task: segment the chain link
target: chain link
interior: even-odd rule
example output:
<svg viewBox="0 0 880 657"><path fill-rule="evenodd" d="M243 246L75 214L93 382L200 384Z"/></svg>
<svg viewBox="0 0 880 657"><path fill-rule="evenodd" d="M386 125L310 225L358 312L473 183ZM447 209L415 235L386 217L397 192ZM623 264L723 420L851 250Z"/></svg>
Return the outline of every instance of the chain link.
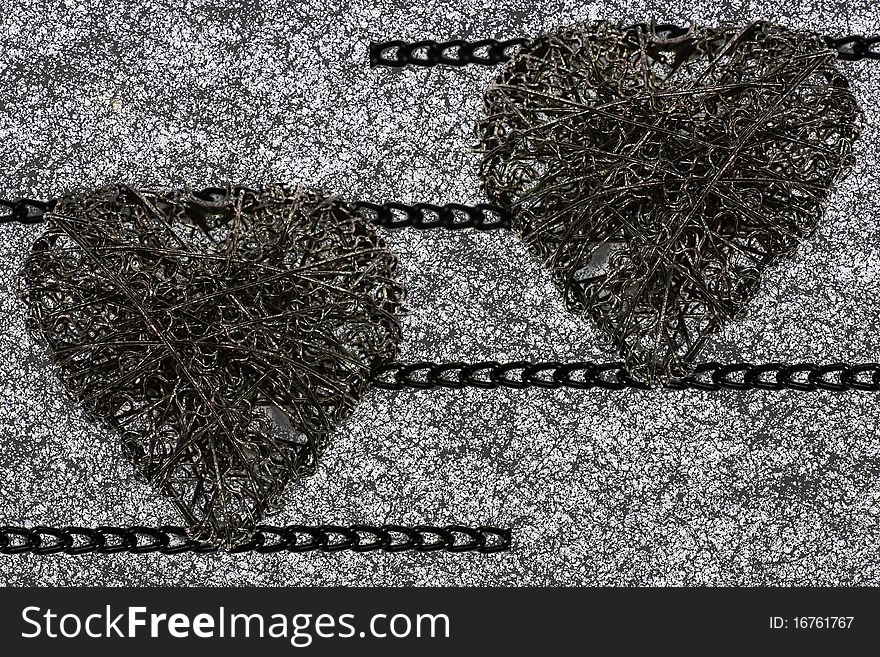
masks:
<svg viewBox="0 0 880 657"><path fill-rule="evenodd" d="M516 50L530 41L524 37L506 40L486 39L476 41L454 40L442 42L426 40L411 43L398 40L370 44L370 66L404 67L408 65L428 67L438 65L454 66L458 67L473 64L490 66L508 61Z"/></svg>
<svg viewBox="0 0 880 657"><path fill-rule="evenodd" d="M44 218L44 214L51 211L55 204L55 199L45 201L26 198L12 200L6 200L0 199L0 223L8 223L13 222L27 224L34 224L42 222Z"/></svg>
<svg viewBox="0 0 880 657"><path fill-rule="evenodd" d="M409 42L398 40L371 43L369 53L371 67L382 66L396 68L408 66L428 67L440 65L460 67L470 64L495 65L509 61L517 49L531 42L525 37L505 40L485 39L477 41L454 40L440 42L432 40ZM849 61L865 59L880 59L880 36L870 37L855 35L838 38L827 36L825 40L829 48L837 51L839 59ZM688 29L680 26L636 24L625 27L625 31L634 30L644 32L652 31L658 38L671 39L687 35Z"/></svg>
<svg viewBox="0 0 880 657"><path fill-rule="evenodd" d="M315 526L293 525L282 527L260 525L252 538L230 550L234 553L251 552L264 553L321 551L325 552L346 551L362 552L375 551L396 552L409 550L420 552L442 551L491 553L510 550L512 541L511 530L484 526L474 527L451 525L440 527L421 525L410 527L398 525L355 525L349 526L325 525ZM189 538L182 527L171 526L149 527L142 526L120 527L101 526L93 528L71 526L55 528L45 526L25 527L1 526L0 531L0 554L32 553L37 555L100 553L160 553L165 554L219 552L219 548Z"/></svg>
<svg viewBox="0 0 880 657"><path fill-rule="evenodd" d="M509 362L484 361L477 363L388 363L375 365L372 375L373 383L379 388L391 390L477 387L485 389L509 388L518 389L534 387L588 389L598 388L616 390L628 388L648 389L652 386L630 377L624 363L556 362L533 363L525 361ZM730 364L711 362L699 365L691 376L670 381L662 387L672 389L729 390L864 391L880 391L880 363L855 364L835 363L824 365L806 363Z"/></svg>
<svg viewBox="0 0 880 657"><path fill-rule="evenodd" d="M877 44L880 44L880 36L868 37L856 35L851 35L839 38L826 37L826 42L830 48L837 51L839 59L849 61L868 59L880 60L880 49Z"/></svg>
<svg viewBox="0 0 880 657"><path fill-rule="evenodd" d="M391 229L410 227L422 230L440 228L453 230L471 228L480 231L492 230L510 227L510 218L507 212L499 208L486 204L480 204L473 206L458 204L435 205L426 203L418 203L410 205L394 202L379 204L364 202L355 202L354 206L367 220L376 225Z"/></svg>

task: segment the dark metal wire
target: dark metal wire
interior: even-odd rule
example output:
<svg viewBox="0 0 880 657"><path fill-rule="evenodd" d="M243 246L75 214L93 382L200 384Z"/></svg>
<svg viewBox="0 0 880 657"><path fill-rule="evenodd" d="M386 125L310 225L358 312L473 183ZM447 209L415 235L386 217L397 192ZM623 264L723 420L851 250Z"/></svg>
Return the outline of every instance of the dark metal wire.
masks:
<svg viewBox="0 0 880 657"><path fill-rule="evenodd" d="M586 362L509 362L486 361L474 363L455 362L447 363L418 362L376 364L371 378L377 388L391 390L414 389L418 390L475 388L490 389L560 388L620 390L629 388L651 389L651 385L632 376L626 364L621 362L600 363ZM669 380L657 387L673 390L766 390L771 391L790 390L804 392L827 391L841 392L880 391L880 363L836 363L822 364L806 363L728 364L710 362L697 365L693 373L685 377Z"/></svg>
<svg viewBox="0 0 880 657"><path fill-rule="evenodd" d="M396 259L372 227L343 202L307 188L213 188L196 192L140 190L120 186L56 200L45 232L35 242L22 271L20 296L27 303L29 329L49 350L65 388L91 415L117 432L137 473L174 502L194 539L232 547L248 539L255 525L279 503L289 481L312 473L330 433L349 416L369 386L370 367L376 359L393 359L399 350L403 289L395 280Z"/></svg>
<svg viewBox="0 0 880 657"><path fill-rule="evenodd" d="M474 552L486 554L511 550L512 530L485 526L472 527L461 525L434 526L366 525L273 526L259 525L251 536L231 549L233 553L252 552L263 553L320 551L325 552L349 551L358 552L382 551L387 552L415 551L420 552ZM108 554L119 553L212 553L220 551L220 547L192 539L185 528L174 526L147 527L143 526L115 527L34 527L0 526L0 554L19 554L30 553L40 555L60 554L75 555L90 553Z"/></svg>
<svg viewBox="0 0 880 657"><path fill-rule="evenodd" d="M429 67L440 65L458 67L474 64L488 66L509 62L520 48L529 44L532 39L522 38L504 40L482 39L477 41L455 40L445 41L425 40L414 42L395 40L371 43L369 49L370 66L375 67L379 66L401 68L406 66ZM880 61L880 36L849 35L844 37L823 37L827 47L836 52L839 59L849 61L868 59ZM687 28L674 25L649 25L644 23L628 26L625 30L648 32L653 29L654 34L663 38L674 38L687 32Z"/></svg>
<svg viewBox="0 0 880 657"><path fill-rule="evenodd" d="M531 41L489 86L484 95L485 117L477 123L483 185L489 200L511 212L512 226L549 271L569 310L592 318L600 330L603 345L623 358L633 376L652 384L689 374L708 340L731 320L742 315L757 293L766 268L793 254L800 241L814 232L835 183L850 169L861 117L857 103L822 37L760 22L744 27L665 29L621 28L608 22L565 30Z"/></svg>

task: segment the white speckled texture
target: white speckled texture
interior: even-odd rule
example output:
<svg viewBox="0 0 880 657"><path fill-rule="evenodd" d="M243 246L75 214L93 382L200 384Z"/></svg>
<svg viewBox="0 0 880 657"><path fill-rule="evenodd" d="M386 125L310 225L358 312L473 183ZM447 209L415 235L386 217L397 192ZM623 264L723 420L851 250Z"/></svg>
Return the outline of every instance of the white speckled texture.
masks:
<svg viewBox="0 0 880 657"><path fill-rule="evenodd" d="M292 584L880 584L880 440L876 434L880 396L868 393L508 391L373 392L338 435L316 476L292 488L276 523L489 523L513 528L516 549L504 554L101 555L0 557L0 583L12 584ZM207 2L66 1L9 3L0 17L0 197L41 197L116 182L182 184L306 182L354 199L444 202L480 202L471 130L491 68L370 70L366 44L371 40L533 35L559 24L585 20L743 22L762 18L836 35L880 33L880 11L872 0L844 3L821 1L556 2L461 0L403 3L238 1L219 12ZM38 228L5 226L0 241L0 524L175 524L171 506L134 481L114 439L95 428L64 398L44 356L24 333L22 307L14 296L17 270ZM837 192L819 230L793 261L771 272L752 313L717 339L705 359L864 361L880 360L878 182L880 62L842 63L866 112L866 131L857 148L858 166ZM405 326L404 360L604 359L593 347L594 330L586 321L567 314L548 279L512 235L505 233L389 232L414 309Z"/></svg>

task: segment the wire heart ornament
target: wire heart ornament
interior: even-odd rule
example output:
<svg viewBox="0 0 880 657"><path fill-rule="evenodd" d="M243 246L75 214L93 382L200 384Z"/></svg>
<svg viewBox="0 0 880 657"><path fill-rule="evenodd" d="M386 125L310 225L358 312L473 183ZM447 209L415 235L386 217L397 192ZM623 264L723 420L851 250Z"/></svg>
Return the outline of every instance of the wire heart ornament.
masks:
<svg viewBox="0 0 880 657"><path fill-rule="evenodd" d="M605 22L582 28L568 28L526 44L484 93L485 116L476 126L484 192L492 202L511 210L513 228L548 269L569 310L593 318L607 347L621 355L632 375L652 385L687 375L709 338L742 313L758 292L763 273L813 233L834 187L853 163L852 148L861 128L861 112L823 37L760 22L744 27L696 28L672 36L639 26L624 28Z"/></svg>
<svg viewBox="0 0 880 657"><path fill-rule="evenodd" d="M22 270L20 296L28 306L28 330L47 347L64 387L89 414L118 433L137 474L167 496L178 508L193 538L229 548L248 538L262 518L276 508L288 483L313 471L331 432L351 414L368 389L373 363L396 358L401 339L400 320L404 291L395 279L396 259L373 228L345 203L312 189L275 186L260 189L216 188L202 192L133 189L119 186L57 200L45 231L35 242Z"/></svg>

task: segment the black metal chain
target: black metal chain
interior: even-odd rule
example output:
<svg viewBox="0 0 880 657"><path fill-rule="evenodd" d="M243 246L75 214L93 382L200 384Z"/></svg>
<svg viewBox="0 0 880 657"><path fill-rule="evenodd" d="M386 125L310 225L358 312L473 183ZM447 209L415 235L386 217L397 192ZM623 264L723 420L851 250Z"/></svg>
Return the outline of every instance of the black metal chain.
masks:
<svg viewBox="0 0 880 657"><path fill-rule="evenodd" d="M474 41L457 40L443 41L425 40L414 42L395 40L371 43L369 51L370 67L381 66L399 68L407 66L428 67L440 65L458 67L474 64L490 66L508 62L519 47L529 44L530 40L525 37L505 40L485 39ZM865 59L880 59L880 36L869 37L856 35L841 37L824 37L829 48L837 51L839 59L849 61ZM673 25L657 25L652 27L646 24L629 25L626 30L652 31L660 38L675 38L687 33L687 28Z"/></svg>
<svg viewBox="0 0 880 657"><path fill-rule="evenodd" d="M12 200L6 200L0 199L0 223L14 222L18 223L31 224L39 223L43 221L45 212L50 212L56 203L54 199L46 201L26 198Z"/></svg>
<svg viewBox="0 0 880 657"><path fill-rule="evenodd" d="M251 540L228 551L235 553L247 552L268 553L278 552L341 551L367 552L372 551L396 552L405 551L430 552L437 551L491 553L510 550L512 541L511 530L484 526L474 527L459 525L436 526L362 525L341 526L333 525L308 526L294 525L279 527L260 525ZM42 555L52 554L117 553L151 553L174 554L186 552L206 553L224 551L219 548L189 538L182 527L172 526L148 527L141 526L121 527L57 527L37 526L30 528L0 525L0 554L32 553Z"/></svg>
<svg viewBox="0 0 880 657"><path fill-rule="evenodd" d="M398 40L370 43L370 66L404 67L408 65L428 67L438 65L454 66L458 67L473 64L490 66L508 61L518 48L528 43L529 39L521 38L504 40L486 39L476 41L454 40L442 42L426 40L411 43Z"/></svg>
<svg viewBox="0 0 880 657"><path fill-rule="evenodd" d="M830 48L837 51L839 59L849 61L867 59L880 60L880 36L867 37L856 35L852 35L838 38L830 37L826 37L826 42Z"/></svg>
<svg viewBox="0 0 880 657"><path fill-rule="evenodd" d="M537 387L541 388L608 389L616 390L628 388L649 389L649 385L630 376L622 362L604 363L578 362L569 363L520 361L505 363L487 361L476 363L388 363L375 366L371 377L376 387L389 390L446 388L457 389L471 387L487 389L508 388L520 389ZM698 365L693 375L665 383L664 388L679 390L734 390L857 391L880 391L880 363L853 364L833 363L822 365L808 363L726 364L711 362Z"/></svg>
<svg viewBox="0 0 880 657"><path fill-rule="evenodd" d="M406 204L395 202L380 204L368 202L353 202L353 207L366 219L376 225L391 229L410 227L421 230L440 229L456 230L470 228L481 231L509 228L510 224L509 212L485 203L472 206L453 203L441 205L424 203ZM35 224L43 221L45 213L51 212L57 201L53 199L46 201L30 199L4 200L0 199L0 223L15 223ZM194 193L194 195L206 194L216 188Z"/></svg>
<svg viewBox="0 0 880 657"><path fill-rule="evenodd" d="M435 205L424 203L418 203L410 205L394 202L379 204L364 202L357 202L353 204L365 218L375 224L390 229L409 227L425 230L438 228L447 229L460 229L471 228L480 231L509 228L510 218L507 212L499 208L484 203L473 206L458 204Z"/></svg>

